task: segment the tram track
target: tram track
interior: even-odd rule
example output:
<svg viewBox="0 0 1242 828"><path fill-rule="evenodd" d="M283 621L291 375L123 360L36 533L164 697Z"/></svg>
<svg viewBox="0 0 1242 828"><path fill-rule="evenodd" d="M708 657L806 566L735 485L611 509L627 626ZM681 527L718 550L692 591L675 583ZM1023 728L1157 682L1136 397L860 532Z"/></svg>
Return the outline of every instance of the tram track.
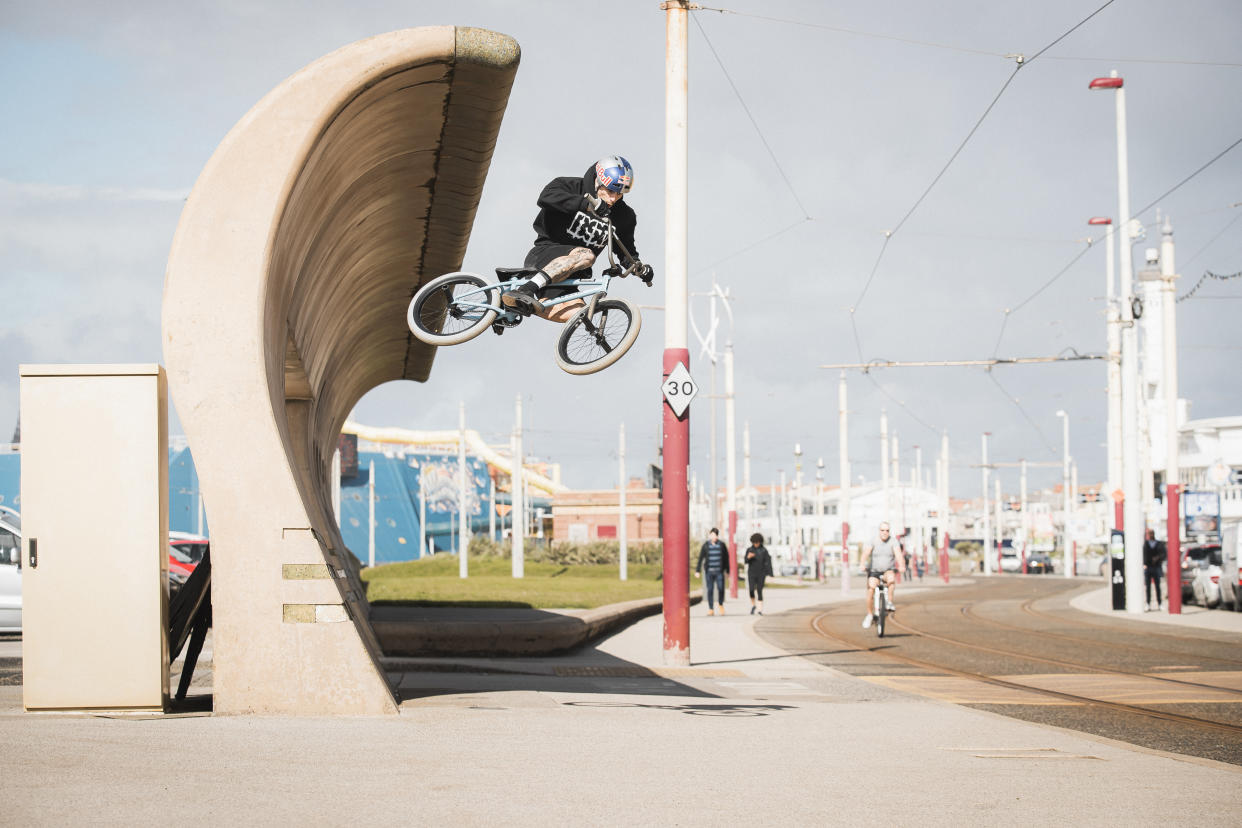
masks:
<svg viewBox="0 0 1242 828"><path fill-rule="evenodd" d="M1159 709L1048 688L951 666L942 663L891 652L876 652L876 648L834 634L825 629L821 622L837 613L829 611L811 617L811 627L821 636L849 647L860 648L879 656L913 666L1012 690L1017 690L1095 708L1189 726L1204 730L1242 736L1242 726ZM979 650L1006 657L1056 664L1054 660L958 641L942 636L925 633L893 618L889 621L916 636L923 636L949 645ZM1077 669L1086 668L1096 673L1126 676L1140 675L1146 679L1161 680L1157 677L1123 672L1062 661L1058 666L1068 666ZM1170 683L1209 687L1171 679L1162 679ZM1213 687L1217 691L1224 690L1241 696L1242 692Z"/></svg>

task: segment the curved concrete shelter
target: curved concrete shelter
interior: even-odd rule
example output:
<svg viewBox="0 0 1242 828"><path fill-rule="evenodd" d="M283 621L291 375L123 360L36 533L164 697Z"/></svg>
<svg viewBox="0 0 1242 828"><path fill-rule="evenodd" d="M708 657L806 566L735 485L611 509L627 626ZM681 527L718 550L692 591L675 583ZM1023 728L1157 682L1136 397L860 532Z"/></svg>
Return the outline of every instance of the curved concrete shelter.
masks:
<svg viewBox="0 0 1242 828"><path fill-rule="evenodd" d="M396 31L351 44L307 66L266 95L227 135L206 166L187 201L172 245L164 289L162 325L169 385L196 460L212 531L214 701L216 713L375 714L396 712L396 698L381 669L363 588L331 513L330 463L342 426L355 403L375 386L396 379L427 380L436 350L412 338L404 320L408 301L423 281L460 268L521 51L514 39L484 30L449 26Z"/></svg>

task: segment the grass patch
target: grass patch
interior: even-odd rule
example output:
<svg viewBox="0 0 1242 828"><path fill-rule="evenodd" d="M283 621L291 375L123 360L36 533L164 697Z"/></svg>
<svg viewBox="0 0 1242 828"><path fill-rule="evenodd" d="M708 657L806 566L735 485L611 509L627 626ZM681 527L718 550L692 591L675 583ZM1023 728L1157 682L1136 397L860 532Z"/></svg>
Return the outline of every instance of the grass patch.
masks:
<svg viewBox="0 0 1242 828"><path fill-rule="evenodd" d="M376 605L553 608L592 608L619 602L660 596L662 592L661 565L656 563L631 563L628 567L628 581L620 581L617 564L573 564L527 561L524 566L525 578L512 579L510 560L496 555L469 559L469 578L458 577L458 557L453 555L437 555L415 561L379 566L362 571L368 600Z"/></svg>

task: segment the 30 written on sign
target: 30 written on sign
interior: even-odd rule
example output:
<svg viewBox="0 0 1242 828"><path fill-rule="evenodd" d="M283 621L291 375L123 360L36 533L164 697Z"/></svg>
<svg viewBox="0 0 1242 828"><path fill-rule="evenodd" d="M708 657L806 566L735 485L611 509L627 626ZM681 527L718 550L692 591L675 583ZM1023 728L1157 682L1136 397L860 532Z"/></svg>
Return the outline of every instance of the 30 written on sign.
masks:
<svg viewBox="0 0 1242 828"><path fill-rule="evenodd" d="M683 416L690 403L698 393L698 387L690 375L684 363L678 362L675 368L663 381L662 390L668 404L678 418Z"/></svg>

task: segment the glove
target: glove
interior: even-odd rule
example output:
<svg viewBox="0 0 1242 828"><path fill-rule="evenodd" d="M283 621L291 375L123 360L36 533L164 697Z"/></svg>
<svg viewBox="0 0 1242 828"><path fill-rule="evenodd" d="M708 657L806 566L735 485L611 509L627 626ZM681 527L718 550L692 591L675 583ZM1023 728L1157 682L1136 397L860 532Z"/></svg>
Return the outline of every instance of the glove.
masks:
<svg viewBox="0 0 1242 828"><path fill-rule="evenodd" d="M638 270L636 274L640 280L644 282L649 287L651 287L654 279L654 269L649 265L643 264Z"/></svg>
<svg viewBox="0 0 1242 828"><path fill-rule="evenodd" d="M609 277L618 277L622 275L623 271L619 265L614 265L607 268L603 271L603 275Z"/></svg>
<svg viewBox="0 0 1242 828"><path fill-rule="evenodd" d="M609 206L603 200L592 194L585 194L584 197L587 203L587 211L592 214L602 217L607 216L609 212Z"/></svg>

